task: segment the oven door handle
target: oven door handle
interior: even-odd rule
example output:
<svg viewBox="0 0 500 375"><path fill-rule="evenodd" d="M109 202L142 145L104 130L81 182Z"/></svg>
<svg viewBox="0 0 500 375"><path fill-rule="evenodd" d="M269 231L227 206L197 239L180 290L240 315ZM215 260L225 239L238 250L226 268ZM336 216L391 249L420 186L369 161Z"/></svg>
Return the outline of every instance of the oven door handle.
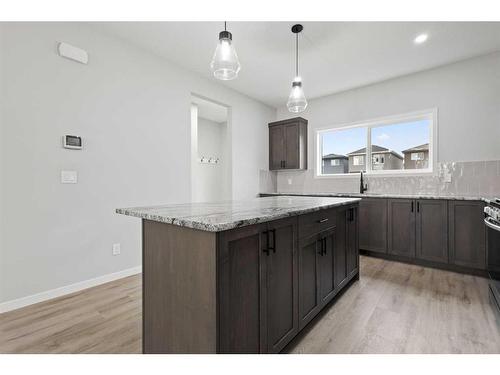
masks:
<svg viewBox="0 0 500 375"><path fill-rule="evenodd" d="M484 220L485 225L492 229L500 232L500 226L498 225L496 225L492 223L486 218Z"/></svg>

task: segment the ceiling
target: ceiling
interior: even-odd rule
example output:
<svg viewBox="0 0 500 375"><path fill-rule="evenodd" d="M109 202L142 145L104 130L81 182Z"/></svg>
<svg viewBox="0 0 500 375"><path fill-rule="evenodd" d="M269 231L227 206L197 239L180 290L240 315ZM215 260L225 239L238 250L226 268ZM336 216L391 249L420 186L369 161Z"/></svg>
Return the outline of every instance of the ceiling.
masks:
<svg viewBox="0 0 500 375"><path fill-rule="evenodd" d="M201 98L196 96L192 96L191 101L192 103L197 105L198 109L198 117L199 117L218 123L222 123L227 121L227 107L223 106Z"/></svg>
<svg viewBox="0 0 500 375"><path fill-rule="evenodd" d="M304 29L300 37L300 73L307 98L314 98L358 87L480 55L500 50L500 22L303 22ZM242 66L238 79L231 81L219 82L242 93L275 107L285 105L291 86L291 81L294 75L294 51L295 41L290 29L294 22L228 22L228 30L232 32L234 43ZM204 77L215 80L212 75L209 66L218 38L218 33L223 27L223 22L106 22L93 25L101 30L127 40ZM413 44L413 40L419 33L428 33L429 37L426 43L419 45Z"/></svg>

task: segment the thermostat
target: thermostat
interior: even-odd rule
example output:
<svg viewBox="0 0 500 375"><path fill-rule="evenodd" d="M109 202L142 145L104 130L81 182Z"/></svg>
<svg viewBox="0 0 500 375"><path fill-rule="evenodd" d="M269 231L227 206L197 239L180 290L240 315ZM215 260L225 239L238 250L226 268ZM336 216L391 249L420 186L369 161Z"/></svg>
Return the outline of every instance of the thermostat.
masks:
<svg viewBox="0 0 500 375"><path fill-rule="evenodd" d="M74 149L78 150L82 149L83 144L82 143L82 138L78 136L70 135L67 135L63 136L63 147L69 149Z"/></svg>

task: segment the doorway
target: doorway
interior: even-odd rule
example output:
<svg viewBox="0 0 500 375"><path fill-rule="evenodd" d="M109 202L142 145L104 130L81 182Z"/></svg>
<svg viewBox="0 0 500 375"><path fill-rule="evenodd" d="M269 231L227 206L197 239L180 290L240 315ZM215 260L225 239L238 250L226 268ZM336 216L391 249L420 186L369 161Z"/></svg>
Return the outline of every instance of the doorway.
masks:
<svg viewBox="0 0 500 375"><path fill-rule="evenodd" d="M230 108L226 106L192 94L191 101L191 201L196 202L212 202L230 200L232 196L230 167L231 169L231 147L229 126Z"/></svg>

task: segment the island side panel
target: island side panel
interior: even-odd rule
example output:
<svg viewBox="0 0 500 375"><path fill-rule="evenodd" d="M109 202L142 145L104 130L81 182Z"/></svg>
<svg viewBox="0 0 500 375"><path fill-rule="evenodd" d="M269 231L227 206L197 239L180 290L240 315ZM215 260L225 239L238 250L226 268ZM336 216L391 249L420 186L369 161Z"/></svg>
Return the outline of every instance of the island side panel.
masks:
<svg viewBox="0 0 500 375"><path fill-rule="evenodd" d="M216 273L216 235L217 234L143 219L143 353L216 353L217 344Z"/></svg>

